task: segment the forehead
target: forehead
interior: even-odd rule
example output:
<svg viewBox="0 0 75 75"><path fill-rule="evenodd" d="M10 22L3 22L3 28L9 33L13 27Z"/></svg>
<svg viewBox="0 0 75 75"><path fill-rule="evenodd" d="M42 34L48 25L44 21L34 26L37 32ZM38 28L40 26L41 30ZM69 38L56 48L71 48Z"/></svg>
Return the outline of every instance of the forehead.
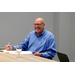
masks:
<svg viewBox="0 0 75 75"><path fill-rule="evenodd" d="M40 21L36 21L33 23L43 23Z"/></svg>
<svg viewBox="0 0 75 75"><path fill-rule="evenodd" d="M33 22L35 23L42 23L42 20L38 20L38 19Z"/></svg>

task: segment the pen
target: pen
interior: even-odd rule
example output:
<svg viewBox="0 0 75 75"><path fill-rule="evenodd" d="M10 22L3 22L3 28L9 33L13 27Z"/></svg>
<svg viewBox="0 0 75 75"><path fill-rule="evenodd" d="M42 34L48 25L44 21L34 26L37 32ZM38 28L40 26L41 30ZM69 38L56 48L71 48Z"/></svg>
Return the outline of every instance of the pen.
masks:
<svg viewBox="0 0 75 75"><path fill-rule="evenodd" d="M10 46L8 46L7 51L8 50L11 48L9 48ZM11 43L9 42L8 42L8 45Z"/></svg>
<svg viewBox="0 0 75 75"><path fill-rule="evenodd" d="M8 46L10 43L9 41Z"/></svg>

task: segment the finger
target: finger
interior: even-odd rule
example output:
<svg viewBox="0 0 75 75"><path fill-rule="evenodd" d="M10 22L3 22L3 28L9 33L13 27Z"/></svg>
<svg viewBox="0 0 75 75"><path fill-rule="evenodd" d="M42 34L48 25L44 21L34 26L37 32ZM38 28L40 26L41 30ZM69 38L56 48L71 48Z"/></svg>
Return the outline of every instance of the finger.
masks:
<svg viewBox="0 0 75 75"><path fill-rule="evenodd" d="M10 45L6 45L6 50L10 50Z"/></svg>
<svg viewBox="0 0 75 75"><path fill-rule="evenodd" d="M34 51L34 53L39 53L35 51Z"/></svg>
<svg viewBox="0 0 75 75"><path fill-rule="evenodd" d="M8 47L6 44L6 51Z"/></svg>
<svg viewBox="0 0 75 75"><path fill-rule="evenodd" d="M38 57L38 52L34 51L34 55L37 55Z"/></svg>
<svg viewBox="0 0 75 75"><path fill-rule="evenodd" d="M8 45L8 50L12 50L13 49L11 45Z"/></svg>
<svg viewBox="0 0 75 75"><path fill-rule="evenodd" d="M11 47L8 45L6 45L6 48Z"/></svg>
<svg viewBox="0 0 75 75"><path fill-rule="evenodd" d="M11 45L6 45L9 47L11 47Z"/></svg>
<svg viewBox="0 0 75 75"><path fill-rule="evenodd" d="M33 52L36 53L36 51Z"/></svg>
<svg viewBox="0 0 75 75"><path fill-rule="evenodd" d="M32 54L36 56L38 55L36 54Z"/></svg>
<svg viewBox="0 0 75 75"><path fill-rule="evenodd" d="M8 46L9 45L6 45L6 49Z"/></svg>

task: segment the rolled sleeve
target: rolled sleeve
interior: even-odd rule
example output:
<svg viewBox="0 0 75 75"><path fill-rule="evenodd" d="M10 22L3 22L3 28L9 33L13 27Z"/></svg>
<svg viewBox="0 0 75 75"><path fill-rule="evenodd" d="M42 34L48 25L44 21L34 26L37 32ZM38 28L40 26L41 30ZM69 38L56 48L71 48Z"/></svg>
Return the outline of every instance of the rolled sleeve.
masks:
<svg viewBox="0 0 75 75"><path fill-rule="evenodd" d="M51 59L55 56L56 52L57 51L51 50L47 51L42 53L42 57L46 58Z"/></svg>
<svg viewBox="0 0 75 75"><path fill-rule="evenodd" d="M16 46L13 46L13 50L16 50Z"/></svg>
<svg viewBox="0 0 75 75"><path fill-rule="evenodd" d="M42 57L51 59L55 56L56 52L55 39L53 35L53 33L51 37L49 37L49 39L47 41L47 50L44 50L46 51L42 53Z"/></svg>

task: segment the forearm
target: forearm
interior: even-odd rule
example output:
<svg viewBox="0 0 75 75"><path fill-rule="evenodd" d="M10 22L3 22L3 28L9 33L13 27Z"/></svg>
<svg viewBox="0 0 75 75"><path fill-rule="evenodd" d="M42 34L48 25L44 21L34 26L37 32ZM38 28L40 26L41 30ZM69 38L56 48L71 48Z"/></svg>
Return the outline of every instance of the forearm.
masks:
<svg viewBox="0 0 75 75"><path fill-rule="evenodd" d="M13 46L13 50L16 50L16 46Z"/></svg>
<svg viewBox="0 0 75 75"><path fill-rule="evenodd" d="M42 53L42 57L46 58L51 59L55 56L56 52L57 51L52 50L51 51L47 51Z"/></svg>

